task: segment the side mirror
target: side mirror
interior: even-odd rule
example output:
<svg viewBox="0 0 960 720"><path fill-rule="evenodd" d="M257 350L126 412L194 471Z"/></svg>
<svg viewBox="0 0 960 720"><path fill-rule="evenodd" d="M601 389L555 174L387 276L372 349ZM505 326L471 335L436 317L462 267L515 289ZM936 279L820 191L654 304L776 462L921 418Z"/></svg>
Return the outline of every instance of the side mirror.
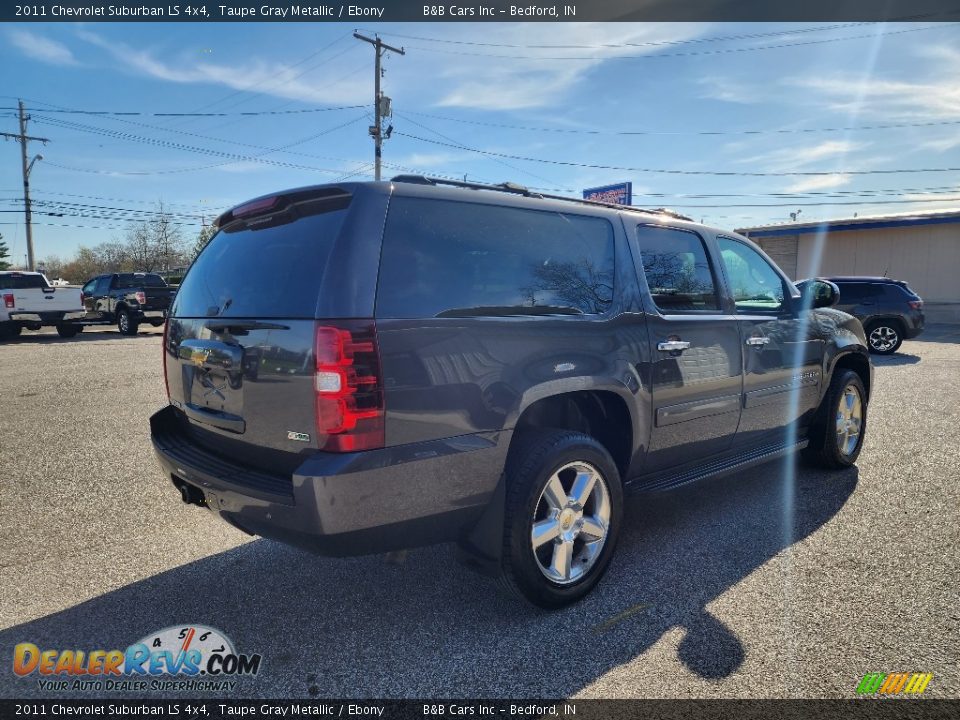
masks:
<svg viewBox="0 0 960 720"><path fill-rule="evenodd" d="M801 304L803 309L830 307L836 305L839 300L840 294L838 286L832 282L821 279L811 279L798 282L795 286L801 291Z"/></svg>

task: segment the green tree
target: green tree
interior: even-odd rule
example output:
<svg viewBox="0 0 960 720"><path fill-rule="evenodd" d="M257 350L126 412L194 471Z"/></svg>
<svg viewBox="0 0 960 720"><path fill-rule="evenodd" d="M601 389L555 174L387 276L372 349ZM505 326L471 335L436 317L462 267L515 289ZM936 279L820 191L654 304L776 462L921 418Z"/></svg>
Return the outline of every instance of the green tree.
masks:
<svg viewBox="0 0 960 720"><path fill-rule="evenodd" d="M6 259L10 257L9 253L9 249L5 241L0 240L0 270L6 270L10 268L10 264Z"/></svg>
<svg viewBox="0 0 960 720"><path fill-rule="evenodd" d="M197 237L194 247L191 259L195 259L202 249L205 247L216 231L215 227L212 225L204 225L201 229Z"/></svg>

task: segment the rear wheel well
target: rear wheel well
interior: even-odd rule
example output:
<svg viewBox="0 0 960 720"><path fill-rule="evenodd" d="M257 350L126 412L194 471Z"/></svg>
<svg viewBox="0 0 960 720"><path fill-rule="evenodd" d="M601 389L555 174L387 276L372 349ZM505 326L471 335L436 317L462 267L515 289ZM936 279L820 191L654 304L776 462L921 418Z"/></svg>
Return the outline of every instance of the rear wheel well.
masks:
<svg viewBox="0 0 960 720"><path fill-rule="evenodd" d="M841 369L849 369L857 373L861 380L867 393L867 399L869 399L871 391L870 382L870 361L864 356L858 353L846 353L836 361L833 372L835 373Z"/></svg>
<svg viewBox="0 0 960 720"><path fill-rule="evenodd" d="M525 430L550 428L579 431L593 437L605 447L615 461L622 478L626 476L632 453L633 430L629 411L624 400L614 393L607 391L578 391L545 398L534 403L525 409L515 426L515 435Z"/></svg>

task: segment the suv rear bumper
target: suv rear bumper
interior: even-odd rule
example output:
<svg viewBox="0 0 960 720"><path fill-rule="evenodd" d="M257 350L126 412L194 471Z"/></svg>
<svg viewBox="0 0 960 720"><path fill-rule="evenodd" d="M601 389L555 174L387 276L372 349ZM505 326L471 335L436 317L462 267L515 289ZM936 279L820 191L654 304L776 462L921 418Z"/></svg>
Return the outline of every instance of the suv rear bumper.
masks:
<svg viewBox="0 0 960 720"><path fill-rule="evenodd" d="M509 439L497 437L503 433L476 434L355 453L317 453L308 457L291 476L274 475L245 468L195 445L184 431L175 408L169 406L151 416L151 438L162 469L177 487L187 485L193 498L203 497L200 503L232 525L248 533L283 541L326 555L341 556L366 554L460 539L473 527L492 497L503 468Z"/></svg>
<svg viewBox="0 0 960 720"><path fill-rule="evenodd" d="M918 336L923 331L925 323L925 317L922 311L917 311L906 316L905 317L905 338L910 339Z"/></svg>

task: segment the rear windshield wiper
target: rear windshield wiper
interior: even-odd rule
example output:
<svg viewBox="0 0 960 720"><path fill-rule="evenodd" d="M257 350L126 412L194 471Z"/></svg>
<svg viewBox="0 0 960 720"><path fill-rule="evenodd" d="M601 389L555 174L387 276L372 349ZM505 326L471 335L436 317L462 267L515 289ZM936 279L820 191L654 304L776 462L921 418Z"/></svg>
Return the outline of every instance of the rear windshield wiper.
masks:
<svg viewBox="0 0 960 720"><path fill-rule="evenodd" d="M535 306L479 306L449 309L436 314L436 318L498 316L529 316L552 315L583 315L583 311L577 308L568 306L539 305Z"/></svg>

